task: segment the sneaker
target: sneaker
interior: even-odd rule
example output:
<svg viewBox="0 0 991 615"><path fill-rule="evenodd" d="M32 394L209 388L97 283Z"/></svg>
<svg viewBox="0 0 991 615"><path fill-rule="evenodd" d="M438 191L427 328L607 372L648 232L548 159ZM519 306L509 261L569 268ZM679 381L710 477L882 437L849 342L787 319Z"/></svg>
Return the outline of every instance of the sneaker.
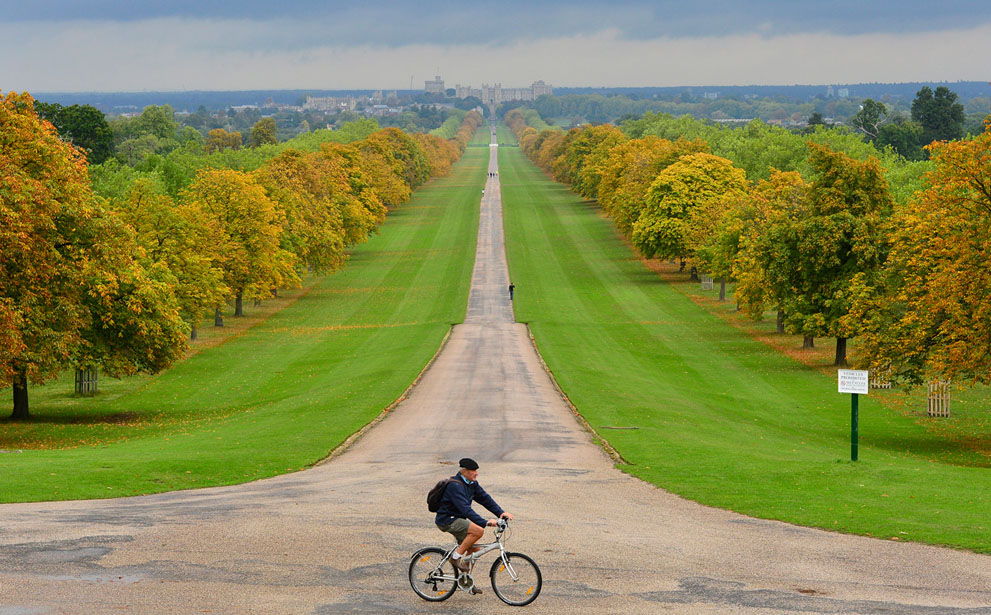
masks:
<svg viewBox="0 0 991 615"><path fill-rule="evenodd" d="M465 557L457 559L451 559L452 563L456 569L456 570L464 572L469 572L470 566Z"/></svg>

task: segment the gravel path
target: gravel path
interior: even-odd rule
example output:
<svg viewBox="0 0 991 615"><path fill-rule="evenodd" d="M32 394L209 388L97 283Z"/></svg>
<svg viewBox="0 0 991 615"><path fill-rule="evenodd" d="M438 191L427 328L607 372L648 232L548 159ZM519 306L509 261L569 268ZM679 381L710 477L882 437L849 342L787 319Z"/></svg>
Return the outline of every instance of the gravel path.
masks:
<svg viewBox="0 0 991 615"><path fill-rule="evenodd" d="M715 614L826 613L925 615L991 612L991 558L952 550L842 535L750 518L689 502L620 473L581 428L543 370L523 325L515 324L508 298L498 179L490 178L483 197L477 259L466 321L453 329L447 343L408 398L340 455L307 471L244 485L114 500L0 506L0 615L118 613L477 613L516 612L498 601L483 578L481 597L460 593L441 605L424 603L409 589L405 571L410 553L423 544L446 544L425 507L425 493L437 479L455 473L454 460L467 455L480 461L480 483L517 518L508 547L530 554L542 567L545 587L527 613ZM497 172L494 146L490 169Z"/></svg>

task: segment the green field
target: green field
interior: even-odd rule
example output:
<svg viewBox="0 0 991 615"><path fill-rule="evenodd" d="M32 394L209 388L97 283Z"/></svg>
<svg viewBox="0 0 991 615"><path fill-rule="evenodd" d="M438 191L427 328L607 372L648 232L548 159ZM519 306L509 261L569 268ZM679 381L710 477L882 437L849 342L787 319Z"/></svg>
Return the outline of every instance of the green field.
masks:
<svg viewBox="0 0 991 615"><path fill-rule="evenodd" d="M490 145L491 135L491 130L489 120L484 118L478 130L474 133L473 137L468 144L469 147L481 147Z"/></svg>
<svg viewBox="0 0 991 615"><path fill-rule="evenodd" d="M107 497L243 482L302 468L317 462L401 395L434 354L451 326L464 318L475 252L480 194L485 181L489 149L470 148L449 177L437 179L418 189L410 202L391 212L379 235L355 249L347 266L333 276L311 279L309 289L297 301L224 345L206 349L158 376L101 382L104 393L92 399L71 396L71 381L31 390L33 422L28 424L3 423L0 444L0 502ZM69 449L17 448L18 439L35 443L79 438L78 445Z"/></svg>
<svg viewBox="0 0 991 615"><path fill-rule="evenodd" d="M516 319L530 325L541 353L560 385L586 419L625 459L622 470L695 501L755 516L852 533L957 546L991 554L991 475L986 467L964 467L941 462L958 445L939 438L914 419L882 406L870 397L861 397L860 462L850 462L850 396L836 393L836 378L793 360L705 310L645 266L618 237L615 228L594 203L584 201L540 172L516 148L499 148L499 158L508 259L516 290Z"/></svg>

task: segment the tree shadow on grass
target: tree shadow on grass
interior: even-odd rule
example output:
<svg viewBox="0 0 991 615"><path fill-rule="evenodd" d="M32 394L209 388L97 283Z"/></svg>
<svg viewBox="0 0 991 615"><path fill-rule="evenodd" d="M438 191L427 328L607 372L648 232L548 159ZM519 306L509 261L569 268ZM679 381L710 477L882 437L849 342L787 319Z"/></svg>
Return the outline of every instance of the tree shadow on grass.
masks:
<svg viewBox="0 0 991 615"><path fill-rule="evenodd" d="M971 467L991 468L991 457L981 452L980 448L975 447L975 443L956 438L937 437L931 434L920 434L909 435L888 435L872 436L862 442L872 447L908 455L917 456L940 463Z"/></svg>

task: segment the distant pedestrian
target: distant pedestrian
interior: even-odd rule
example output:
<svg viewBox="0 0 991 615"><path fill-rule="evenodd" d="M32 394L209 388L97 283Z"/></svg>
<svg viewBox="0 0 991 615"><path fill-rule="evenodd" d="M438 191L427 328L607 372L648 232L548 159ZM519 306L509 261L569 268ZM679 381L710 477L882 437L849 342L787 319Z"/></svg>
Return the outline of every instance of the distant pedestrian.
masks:
<svg viewBox="0 0 991 615"><path fill-rule="evenodd" d="M511 281L508 287L509 297L512 302L514 295L515 286Z"/></svg>

